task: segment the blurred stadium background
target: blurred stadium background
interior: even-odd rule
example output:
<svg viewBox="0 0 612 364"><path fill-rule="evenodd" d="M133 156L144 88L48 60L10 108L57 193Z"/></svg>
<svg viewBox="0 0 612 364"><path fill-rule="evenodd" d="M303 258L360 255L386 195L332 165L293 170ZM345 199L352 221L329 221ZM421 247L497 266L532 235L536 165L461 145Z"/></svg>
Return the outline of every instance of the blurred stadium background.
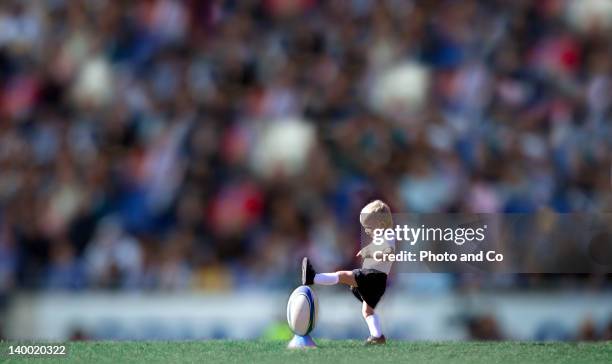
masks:
<svg viewBox="0 0 612 364"><path fill-rule="evenodd" d="M387 200L396 212L610 212L612 117L612 0L323 1L303 0L224 1L3 0L0 4L0 338L94 339L285 338L284 307L288 294L297 283L297 261L305 254L326 270L353 267L359 243L358 212L362 204L375 197ZM413 339L612 340L612 280L610 275L396 274L380 311L390 337ZM319 289L322 316L315 337L360 338L367 334L356 303L344 289Z"/></svg>

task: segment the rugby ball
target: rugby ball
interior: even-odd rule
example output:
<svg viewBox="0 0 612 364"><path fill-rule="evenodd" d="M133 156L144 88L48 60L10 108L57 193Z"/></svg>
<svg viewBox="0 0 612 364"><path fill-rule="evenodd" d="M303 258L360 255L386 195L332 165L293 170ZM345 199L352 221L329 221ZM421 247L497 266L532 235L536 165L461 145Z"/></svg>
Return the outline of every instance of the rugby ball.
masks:
<svg viewBox="0 0 612 364"><path fill-rule="evenodd" d="M316 324L318 312L318 302L313 290L308 286L303 285L295 289L290 295L287 306L287 320L290 328L294 334L302 336L309 334L314 328Z"/></svg>

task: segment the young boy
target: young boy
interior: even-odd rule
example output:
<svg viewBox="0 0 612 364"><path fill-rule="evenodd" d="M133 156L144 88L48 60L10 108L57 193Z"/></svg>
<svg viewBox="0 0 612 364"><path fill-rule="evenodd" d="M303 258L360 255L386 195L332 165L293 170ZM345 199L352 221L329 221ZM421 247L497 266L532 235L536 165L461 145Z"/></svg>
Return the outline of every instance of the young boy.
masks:
<svg viewBox="0 0 612 364"><path fill-rule="evenodd" d="M339 283L348 285L357 299L362 302L362 314L367 324L370 334L365 344L386 344L386 339L381 330L379 318L374 309L385 292L387 279L392 263L387 261L383 262L374 260L373 256L375 252L380 251L387 255L395 250L395 241L386 241L378 246L371 241L374 234L374 229L381 229L394 228L389 206L380 200L376 200L366 205L362 210L360 216L360 222L364 229L370 243L357 253L363 260L362 268L349 271L339 271L332 273L316 273L307 257L303 258L302 265L302 284L307 285L317 284L322 285L334 285Z"/></svg>

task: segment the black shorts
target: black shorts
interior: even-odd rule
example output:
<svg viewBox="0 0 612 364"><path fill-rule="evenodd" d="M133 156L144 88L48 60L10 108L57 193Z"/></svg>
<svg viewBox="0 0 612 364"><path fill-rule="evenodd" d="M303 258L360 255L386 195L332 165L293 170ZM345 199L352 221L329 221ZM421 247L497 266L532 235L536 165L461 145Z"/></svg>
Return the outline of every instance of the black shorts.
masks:
<svg viewBox="0 0 612 364"><path fill-rule="evenodd" d="M353 272L355 279L357 283L357 287L351 287L351 290L355 297L362 302L365 301L370 307L375 308L378 303L384 294L386 289L387 275L384 273L375 269L354 269Z"/></svg>

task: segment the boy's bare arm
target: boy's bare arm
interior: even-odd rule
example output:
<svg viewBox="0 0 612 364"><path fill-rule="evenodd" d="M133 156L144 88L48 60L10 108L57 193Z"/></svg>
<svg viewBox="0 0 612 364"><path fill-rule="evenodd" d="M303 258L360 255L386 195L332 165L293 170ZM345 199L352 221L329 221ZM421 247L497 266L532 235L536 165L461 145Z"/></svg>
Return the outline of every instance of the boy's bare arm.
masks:
<svg viewBox="0 0 612 364"><path fill-rule="evenodd" d="M358 252L356 256L359 257L360 255L363 259L372 257L373 254L372 249L375 246L372 242L364 247Z"/></svg>
<svg viewBox="0 0 612 364"><path fill-rule="evenodd" d="M389 253L393 252L394 249L387 243L386 243L379 245L373 244L375 243L370 243L359 251L356 255L357 257L361 256L364 259L373 257L374 252L379 251L381 251L385 253Z"/></svg>

